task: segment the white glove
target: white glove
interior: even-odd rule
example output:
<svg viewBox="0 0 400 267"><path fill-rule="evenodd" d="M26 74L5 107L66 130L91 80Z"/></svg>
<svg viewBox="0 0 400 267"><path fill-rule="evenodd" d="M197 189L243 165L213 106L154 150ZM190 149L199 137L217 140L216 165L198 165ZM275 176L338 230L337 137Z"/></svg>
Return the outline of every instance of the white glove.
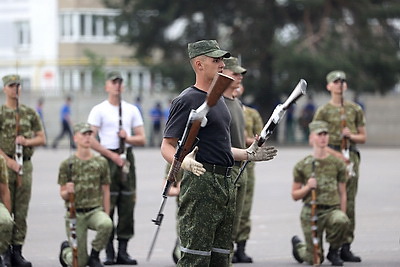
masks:
<svg viewBox="0 0 400 267"><path fill-rule="evenodd" d="M270 146L266 146L266 145L265 141L262 146L258 148L258 140L256 139L249 148L245 149L248 155L248 160L251 161L267 161L273 159L277 154L277 149L274 148L276 147Z"/></svg>
<svg viewBox="0 0 400 267"><path fill-rule="evenodd" d="M195 157L198 150L198 147L196 146L191 153L188 154L184 159L181 165L181 168L187 171L189 171L196 175L197 176L199 176L205 173L206 170L203 167L203 165L195 160Z"/></svg>

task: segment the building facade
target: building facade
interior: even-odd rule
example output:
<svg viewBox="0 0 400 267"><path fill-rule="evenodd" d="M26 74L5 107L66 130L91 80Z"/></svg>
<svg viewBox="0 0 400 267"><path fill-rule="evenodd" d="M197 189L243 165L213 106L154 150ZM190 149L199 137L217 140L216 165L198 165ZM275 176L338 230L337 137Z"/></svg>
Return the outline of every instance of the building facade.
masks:
<svg viewBox="0 0 400 267"><path fill-rule="evenodd" d="M98 90L103 90L104 75L109 69L121 71L125 79L126 90L140 96L151 88L151 75L149 71L131 58L134 49L117 43L116 28L113 18L118 15L118 10L104 7L101 0L1 0L0 5L0 34L2 38L0 45L0 74L17 73L23 78L23 90L36 91L45 91L47 95L52 93L56 94L70 92L94 92Z"/></svg>

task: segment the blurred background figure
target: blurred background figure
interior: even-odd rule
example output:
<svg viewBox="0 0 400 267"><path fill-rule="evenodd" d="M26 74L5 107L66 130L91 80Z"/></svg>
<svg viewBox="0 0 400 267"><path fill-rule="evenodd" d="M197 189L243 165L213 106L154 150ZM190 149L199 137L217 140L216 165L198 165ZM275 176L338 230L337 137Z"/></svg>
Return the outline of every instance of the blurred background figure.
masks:
<svg viewBox="0 0 400 267"><path fill-rule="evenodd" d="M46 136L47 136L45 124L44 119L43 110L44 102L44 98L42 97L40 97L37 102L36 108L36 112L37 112L40 118L42 125L44 131ZM47 144L44 144L43 147L47 147Z"/></svg>
<svg viewBox="0 0 400 267"><path fill-rule="evenodd" d="M60 140L64 137L65 134L68 134L70 142L70 147L74 149L76 148L75 144L73 140L73 134L71 126L71 104L72 100L71 96L67 96L63 105L60 110L61 127L61 131L60 133L55 139L52 145L52 148L56 149Z"/></svg>
<svg viewBox="0 0 400 267"><path fill-rule="evenodd" d="M308 96L308 98L307 102L302 109L298 122L303 134L303 141L304 143L308 143L309 133L309 129L308 125L313 119L314 114L316 109L312 96Z"/></svg>
<svg viewBox="0 0 400 267"><path fill-rule="evenodd" d="M163 122L164 112L162 108L162 106L160 102L156 102L155 106L150 110L150 115L152 123L152 126L150 134L150 140L149 144L151 147L156 146L160 146L161 144L162 139L161 132L161 126Z"/></svg>

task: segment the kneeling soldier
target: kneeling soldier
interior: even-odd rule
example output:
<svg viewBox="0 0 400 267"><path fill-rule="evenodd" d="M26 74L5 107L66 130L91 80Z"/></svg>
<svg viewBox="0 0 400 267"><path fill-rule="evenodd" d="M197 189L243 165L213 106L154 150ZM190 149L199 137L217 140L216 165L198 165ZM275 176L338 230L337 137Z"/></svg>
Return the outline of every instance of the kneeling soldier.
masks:
<svg viewBox="0 0 400 267"><path fill-rule="evenodd" d="M103 157L93 155L90 148L92 131L89 124L85 123L80 123L74 126L74 140L77 146L77 152L62 162L59 171L58 182L60 186L60 195L65 201L67 207L70 207L71 194L74 194L74 204L76 211L76 240L70 231L70 211L68 210L66 216L66 230L69 242L65 241L61 243L60 260L61 266L72 266L73 258L73 247L75 240L78 248L77 250L79 266L82 267L87 265L96 267L103 266L99 259L99 253L106 245L112 230L112 222L109 216L110 204L110 192L109 188L110 180L109 170L107 162ZM89 258L87 252L87 233L89 229L97 232L95 237L92 242L92 249Z"/></svg>
<svg viewBox="0 0 400 267"><path fill-rule="evenodd" d="M304 203L300 217L306 243L304 245L297 236L292 237L293 255L300 264L304 261L310 264L315 264L319 265L323 260L322 236L325 230L326 235L326 239L330 246L327 257L333 266L343 266L343 262L339 255L339 249L345 243L350 221L346 214L346 167L344 163L335 157L329 154L326 149L329 141L328 124L322 121L313 121L309 126L310 132L309 141L313 148L313 153L300 161L296 164L293 171L294 181L292 187L292 196L295 201L302 199ZM315 190L316 196L315 203L312 202L312 190ZM316 217L312 215L312 204L316 205L315 213ZM314 254L319 262L315 263ZM312 239L314 233L316 238Z"/></svg>

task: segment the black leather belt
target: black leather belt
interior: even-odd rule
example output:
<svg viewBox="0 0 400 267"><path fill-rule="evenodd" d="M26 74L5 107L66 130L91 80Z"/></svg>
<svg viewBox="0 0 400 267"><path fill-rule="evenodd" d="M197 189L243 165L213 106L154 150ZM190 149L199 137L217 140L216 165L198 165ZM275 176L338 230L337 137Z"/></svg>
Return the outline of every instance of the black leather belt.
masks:
<svg viewBox="0 0 400 267"><path fill-rule="evenodd" d="M77 208L76 211L78 213L86 213L98 208L99 207L92 207L90 208ZM68 210L70 211L69 207Z"/></svg>
<svg viewBox="0 0 400 267"><path fill-rule="evenodd" d="M206 169L206 171L221 175L228 176L230 176L232 168L233 167L229 167L223 166L215 165L207 163L202 163L204 168Z"/></svg>
<svg viewBox="0 0 400 267"><path fill-rule="evenodd" d="M27 161L31 160L31 157L23 156L23 161ZM7 154L8 157L14 159L14 156L10 155Z"/></svg>
<svg viewBox="0 0 400 267"><path fill-rule="evenodd" d="M326 209L324 210L328 209L335 208L339 207L339 205L329 205L317 204L317 209ZM311 204L307 203L303 204L308 207L311 207Z"/></svg>

